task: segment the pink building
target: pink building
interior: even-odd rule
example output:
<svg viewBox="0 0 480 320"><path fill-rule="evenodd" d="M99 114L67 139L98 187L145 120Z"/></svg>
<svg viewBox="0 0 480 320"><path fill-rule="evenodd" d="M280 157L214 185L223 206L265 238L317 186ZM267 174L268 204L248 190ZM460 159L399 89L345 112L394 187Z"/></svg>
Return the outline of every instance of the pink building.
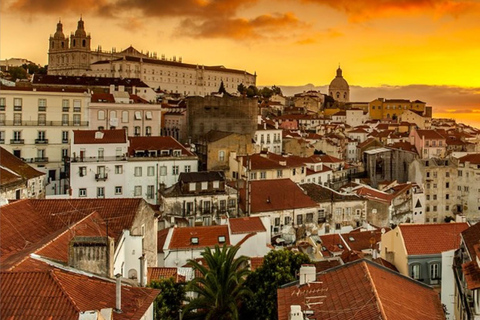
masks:
<svg viewBox="0 0 480 320"><path fill-rule="evenodd" d="M416 150L422 159L425 159L437 157L444 157L446 153L446 139L439 133L435 130L412 130L409 136L411 144L415 146Z"/></svg>

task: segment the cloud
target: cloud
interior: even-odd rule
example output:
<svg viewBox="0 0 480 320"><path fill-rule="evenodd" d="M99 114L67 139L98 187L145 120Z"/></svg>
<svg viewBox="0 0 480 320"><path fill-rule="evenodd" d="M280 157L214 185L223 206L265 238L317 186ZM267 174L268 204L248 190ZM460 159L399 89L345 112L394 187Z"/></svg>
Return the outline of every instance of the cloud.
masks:
<svg viewBox="0 0 480 320"><path fill-rule="evenodd" d="M479 10L480 4L475 0L358 0L354 1L346 0L302 0L303 2L314 3L325 5L344 12L354 21L359 21L373 19L380 16L385 16L428 12L436 16L450 15L457 17L474 9Z"/></svg>
<svg viewBox="0 0 480 320"><path fill-rule="evenodd" d="M282 33L282 30L288 30L293 27L306 27L304 23L299 21L297 17L291 13L283 14L265 14L252 19L238 18L220 18L195 21L191 19L184 19L178 30L179 34L196 38L200 37L205 38L226 38L240 40L251 40L267 38L275 33Z"/></svg>
<svg viewBox="0 0 480 320"><path fill-rule="evenodd" d="M107 5L106 0L13 0L5 4L1 8L10 11L25 14L36 14L40 13L45 14L78 12L78 15L89 12L95 12Z"/></svg>

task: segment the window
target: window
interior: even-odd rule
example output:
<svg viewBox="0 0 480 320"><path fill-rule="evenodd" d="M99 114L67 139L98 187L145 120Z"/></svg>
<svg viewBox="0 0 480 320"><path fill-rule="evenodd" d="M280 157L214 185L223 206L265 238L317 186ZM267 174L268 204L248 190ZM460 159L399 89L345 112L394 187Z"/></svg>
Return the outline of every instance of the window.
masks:
<svg viewBox="0 0 480 320"><path fill-rule="evenodd" d="M141 120L142 118L141 116L141 112L139 111L135 111L134 116L135 120Z"/></svg>
<svg viewBox="0 0 480 320"><path fill-rule="evenodd" d="M115 194L117 195L121 195L123 193L122 186L115 186Z"/></svg>
<svg viewBox="0 0 480 320"><path fill-rule="evenodd" d="M298 215L297 216L297 225L302 225L303 223L303 216L304 215L300 214Z"/></svg>
<svg viewBox="0 0 480 320"><path fill-rule="evenodd" d="M135 167L134 170L134 176L139 177L143 176L142 175L142 167Z"/></svg>
<svg viewBox="0 0 480 320"><path fill-rule="evenodd" d="M79 191L79 197L86 197L87 195L87 189L85 188L80 188Z"/></svg>
<svg viewBox="0 0 480 320"><path fill-rule="evenodd" d="M145 129L145 135L147 136L151 136L152 132L152 128L149 126L148 125Z"/></svg>
<svg viewBox="0 0 480 320"><path fill-rule="evenodd" d="M86 167L79 167L79 176L81 177L86 176L87 172Z"/></svg>
<svg viewBox="0 0 480 320"><path fill-rule="evenodd" d="M448 172L446 172L446 177L450 177L450 173Z"/></svg>
<svg viewBox="0 0 480 320"><path fill-rule="evenodd" d="M47 103L46 99L39 99L38 102L38 111L40 111L45 112L47 107Z"/></svg>
<svg viewBox="0 0 480 320"><path fill-rule="evenodd" d="M289 225L291 222L291 217L287 216L284 218L284 223L285 225Z"/></svg>
<svg viewBox="0 0 480 320"><path fill-rule="evenodd" d="M104 198L105 196L104 187L97 187L97 197L100 198Z"/></svg>
<svg viewBox="0 0 480 320"><path fill-rule="evenodd" d="M68 149L61 149L62 159L63 159L69 156L69 154Z"/></svg>
<svg viewBox="0 0 480 320"><path fill-rule="evenodd" d="M184 172L191 172L191 166L189 165L185 165L184 168Z"/></svg>
<svg viewBox="0 0 480 320"><path fill-rule="evenodd" d="M437 200L437 195L435 193L433 196L433 200Z"/></svg>
<svg viewBox="0 0 480 320"><path fill-rule="evenodd" d="M79 100L75 99L73 102L73 112L81 112L81 100Z"/></svg>
<svg viewBox="0 0 480 320"><path fill-rule="evenodd" d="M219 187L219 181L213 181L213 187L214 189L218 189Z"/></svg>
<svg viewBox="0 0 480 320"><path fill-rule="evenodd" d="M140 126L135 126L134 129L134 136L140 136L141 130Z"/></svg>
<svg viewBox="0 0 480 320"><path fill-rule="evenodd" d="M224 212L226 209L226 200L220 200L219 203L219 208L221 212Z"/></svg>
<svg viewBox="0 0 480 320"><path fill-rule="evenodd" d="M103 148L99 148L98 151L98 159L103 160L104 158L104 150Z"/></svg>
<svg viewBox="0 0 480 320"><path fill-rule="evenodd" d="M22 98L14 98L14 111L22 111Z"/></svg>
<svg viewBox="0 0 480 320"><path fill-rule="evenodd" d="M264 171L260 172L260 179L266 179L266 173L267 172Z"/></svg>
<svg viewBox="0 0 480 320"><path fill-rule="evenodd" d="M166 176L167 174L167 167L165 166L161 166L160 169L160 176Z"/></svg>
<svg viewBox="0 0 480 320"><path fill-rule="evenodd" d="M62 112L69 112L69 100L67 99L63 99L62 102Z"/></svg>
<svg viewBox="0 0 480 320"><path fill-rule="evenodd" d="M231 208L236 208L236 199L229 199L228 202L228 207Z"/></svg>
<svg viewBox="0 0 480 320"><path fill-rule="evenodd" d="M115 165L115 174L122 174L123 172L123 166L121 165Z"/></svg>
<svg viewBox="0 0 480 320"><path fill-rule="evenodd" d="M445 194L447 195L445 196L447 201L449 198L449 194Z"/></svg>
<svg viewBox="0 0 480 320"><path fill-rule="evenodd" d="M5 119L6 121L5 115L6 114L2 113L0 115L0 125L5 125Z"/></svg>
<svg viewBox="0 0 480 320"><path fill-rule="evenodd" d="M147 199L153 199L154 197L154 185L148 185L147 188Z"/></svg>
<svg viewBox="0 0 480 320"><path fill-rule="evenodd" d="M250 180L256 180L257 176L257 173L255 172L251 172L250 175Z"/></svg>
<svg viewBox="0 0 480 320"><path fill-rule="evenodd" d="M420 272L420 265L418 264L414 264L410 266L410 272L411 278L415 279L416 280L420 280L421 273Z"/></svg>
<svg viewBox="0 0 480 320"><path fill-rule="evenodd" d="M69 131L62 131L62 143L68 143L69 141Z"/></svg>
<svg viewBox="0 0 480 320"><path fill-rule="evenodd" d="M430 200L430 195L426 195L426 200Z"/></svg>
<svg viewBox="0 0 480 320"><path fill-rule="evenodd" d="M147 120L152 120L152 113L151 111L147 111L145 114L146 121Z"/></svg>
<svg viewBox="0 0 480 320"><path fill-rule="evenodd" d="M142 194L142 186L135 186L134 189L134 196L141 196Z"/></svg>
<svg viewBox="0 0 480 320"><path fill-rule="evenodd" d="M98 111L97 119L100 120L105 120L105 111L101 110Z"/></svg>
<svg viewBox="0 0 480 320"><path fill-rule="evenodd" d="M5 111L6 107L6 99L4 98L0 98L0 111Z"/></svg>
<svg viewBox="0 0 480 320"><path fill-rule="evenodd" d="M221 161L225 161L225 151L221 150L220 150L218 154L218 160Z"/></svg>
<svg viewBox="0 0 480 320"><path fill-rule="evenodd" d="M21 125L22 123L22 114L20 113L14 113L14 123L12 124L17 125Z"/></svg>
<svg viewBox="0 0 480 320"><path fill-rule="evenodd" d="M147 176L154 176L154 166L148 166L147 169Z"/></svg>
<svg viewBox="0 0 480 320"><path fill-rule="evenodd" d="M208 182L202 182L201 185L201 190L207 190L208 188Z"/></svg>
<svg viewBox="0 0 480 320"><path fill-rule="evenodd" d="M430 280L434 280L435 282L430 281L432 282L430 283L437 283L440 278L440 274L439 271L440 267L439 263L433 263L429 265L430 276Z"/></svg>
<svg viewBox="0 0 480 320"><path fill-rule="evenodd" d="M278 178L283 177L283 170L277 170L277 176Z"/></svg>
<svg viewBox="0 0 480 320"><path fill-rule="evenodd" d="M46 114L38 114L38 125L46 125Z"/></svg>
<svg viewBox="0 0 480 320"><path fill-rule="evenodd" d="M209 201L204 201L203 203L203 207L204 213L210 213L211 206L211 202Z"/></svg>
<svg viewBox="0 0 480 320"><path fill-rule="evenodd" d="M69 115L67 114L62 114L62 125L68 125L69 123Z"/></svg>
<svg viewBox="0 0 480 320"><path fill-rule="evenodd" d="M78 114L74 114L73 117L73 125L77 126L80 125L81 121L81 116Z"/></svg>
<svg viewBox="0 0 480 320"><path fill-rule="evenodd" d="M430 173L428 170L426 173L426 177L429 178L430 177Z"/></svg>
<svg viewBox="0 0 480 320"><path fill-rule="evenodd" d="M174 175L178 175L179 173L179 167L177 164L176 166L172 166L172 174Z"/></svg>
<svg viewBox="0 0 480 320"><path fill-rule="evenodd" d="M0 131L0 144L5 142L5 131Z"/></svg>
<svg viewBox="0 0 480 320"><path fill-rule="evenodd" d="M449 182L446 182L446 186L445 184L446 188L449 188Z"/></svg>
<svg viewBox="0 0 480 320"><path fill-rule="evenodd" d="M313 213L307 213L306 216L306 223L312 223L313 221Z"/></svg>
<svg viewBox="0 0 480 320"><path fill-rule="evenodd" d="M45 141L46 136L46 132L44 131L38 131L37 136L37 140L40 141Z"/></svg>
<svg viewBox="0 0 480 320"><path fill-rule="evenodd" d="M189 183L189 191L195 191L196 189L196 184L194 181L193 183Z"/></svg>
<svg viewBox="0 0 480 320"><path fill-rule="evenodd" d="M462 170L458 170L458 176L461 177L463 173L463 171Z"/></svg>

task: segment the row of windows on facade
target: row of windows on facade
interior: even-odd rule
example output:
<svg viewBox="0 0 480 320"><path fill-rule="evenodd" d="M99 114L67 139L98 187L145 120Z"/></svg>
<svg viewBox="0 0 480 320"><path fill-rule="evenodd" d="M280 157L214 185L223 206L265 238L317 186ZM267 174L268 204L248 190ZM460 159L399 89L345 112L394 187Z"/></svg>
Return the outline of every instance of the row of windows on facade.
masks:
<svg viewBox="0 0 480 320"><path fill-rule="evenodd" d="M393 110L397 109L401 110L402 108L402 106L400 105L398 105L398 109L395 105L389 106L391 105L388 105L384 108L387 109L393 109ZM375 110L377 108L378 110L382 109L382 106L376 106L372 105L372 110ZM403 108L405 111L407 108L406 104ZM415 105L412 107L419 108L419 106L417 105ZM413 106L408 106L409 109L413 108L411 107Z"/></svg>
<svg viewBox="0 0 480 320"><path fill-rule="evenodd" d="M13 105L14 111L22 111L23 103L23 98L13 98ZM38 111L42 112L46 111L47 107L47 99L43 98L38 98ZM81 112L81 107L82 105L81 100L77 99L73 99L73 112ZM69 112L70 108L70 100L66 99L62 99L62 112ZM6 98L0 96L0 111L6 111L7 105Z"/></svg>
<svg viewBox="0 0 480 320"><path fill-rule="evenodd" d="M430 279L429 277L430 283L432 283L433 284L441 279L440 272L440 263L438 262L430 262L429 264L428 262L429 275ZM422 269L420 264L411 264L410 267L410 275L412 279L423 281L423 280Z"/></svg>
<svg viewBox="0 0 480 320"><path fill-rule="evenodd" d="M48 158L46 149L44 149L38 148L40 149L36 149L36 155L37 160L42 160L46 161ZM62 149L61 150L61 158L63 159L67 157L68 157L69 153L68 149L64 149L66 148ZM17 157L22 159L22 155L21 150L17 149L18 150L13 150L13 154ZM3 132L0 132L0 136L1 134ZM1 136L0 138L1 140Z"/></svg>
<svg viewBox="0 0 480 320"><path fill-rule="evenodd" d="M156 196L155 195L154 185L148 185L146 191L146 195L145 195L147 199L152 199ZM97 187L96 190L97 190L96 195L98 197L105 197L105 187ZM134 196L143 196L142 190L142 186L134 186ZM114 189L115 195L123 195L123 187L121 186L115 186ZM81 197L86 197L88 196L87 192L87 188L81 188L80 187L78 196Z"/></svg>
<svg viewBox="0 0 480 320"><path fill-rule="evenodd" d="M140 136L142 131L140 126L135 126L134 129L134 136ZM145 129L145 136L151 136L152 134L152 127L150 126L146 126ZM122 129L126 131L127 137L129 134L129 129L127 126L123 126ZM103 126L98 126L97 129L100 130L105 130L105 127ZM109 129L112 130L116 129L116 127L114 126L110 126Z"/></svg>
<svg viewBox="0 0 480 320"><path fill-rule="evenodd" d="M124 123L128 123L130 118L129 113L129 111L122 111L122 115L121 120ZM106 112L103 110L99 110L97 113L97 119L100 120L104 120L106 119L105 114L106 116ZM134 120L142 120L142 112L140 111L135 111L133 112L134 116ZM110 120L117 121L117 112L112 110L109 113ZM146 120L151 120L153 119L153 115L151 111L146 111L145 113L144 111L145 119Z"/></svg>
<svg viewBox="0 0 480 320"><path fill-rule="evenodd" d="M87 41L86 43L86 39L82 39L81 44L82 47L86 47ZM76 47L77 44L76 39L72 39L72 47ZM65 42L63 41L60 42L60 47L63 48L65 47ZM54 48L55 44L55 41L51 41L51 48ZM80 42L79 43L80 45Z"/></svg>
<svg viewBox="0 0 480 320"><path fill-rule="evenodd" d="M97 171L96 173L98 177L105 178L106 176L106 166L97 166ZM143 167L134 167L134 177L143 177ZM155 176L155 166L148 166L146 172L146 176ZM158 174L161 176L167 176L167 166L160 166L158 169ZM114 170L114 174L123 174L124 170L123 169L123 165L115 165ZM87 176L87 167L82 165L79 169L79 176L83 177ZM180 166L174 165L171 172L174 175L178 175L180 172ZM183 172L191 172L191 166L185 164ZM99 157L100 159L103 158L103 152Z"/></svg>
<svg viewBox="0 0 480 320"><path fill-rule="evenodd" d="M32 121L30 119L24 123L22 120L23 118L21 113L13 113L13 125L32 125ZM36 124L40 126L50 124L50 122L47 122L47 114L40 113L37 117L37 121ZM81 114L72 114L73 125L81 125ZM70 125L70 118L69 114L62 114L62 118L61 123L63 125ZM6 116L4 113L0 113L0 125L6 125Z"/></svg>
<svg viewBox="0 0 480 320"><path fill-rule="evenodd" d="M48 143L48 140L46 135L46 131L38 131L37 134L37 138L35 141L36 145L38 143ZM21 130L19 131L13 131L13 135L12 136L14 141L21 141L22 139L22 132ZM68 143L69 141L69 131L62 131L62 143ZM4 141L5 139L5 131L0 131L0 140Z"/></svg>
<svg viewBox="0 0 480 320"><path fill-rule="evenodd" d="M265 171L260 171L258 175L259 179L266 179L267 175L267 172ZM257 178L257 172L251 172L250 175L250 180L256 180ZM284 170L277 170L277 177L283 177L283 174ZM294 168L292 170L292 176L294 176L297 174L297 170L298 169ZM303 166L300 171L302 175L303 174L305 173L305 169Z"/></svg>
<svg viewBox="0 0 480 320"><path fill-rule="evenodd" d="M431 189L431 186L433 189L437 189L438 185L437 183L432 183L434 184L427 183L426 185L426 189ZM469 186L463 186L463 191L465 192L469 192ZM460 186L457 186L457 191L462 191L462 186L458 185ZM447 182L445 184L445 188L449 188L450 184L451 183ZM434 195L434 200L436 199L436 195ZM448 200L448 193L446 196ZM480 193L480 188L479 191ZM429 197L428 195L427 197Z"/></svg>
<svg viewBox="0 0 480 320"><path fill-rule="evenodd" d="M219 200L218 203L219 203L218 208L215 207L215 205L212 205L212 202L208 200L200 200L197 206L193 201L190 201L186 202L185 205L185 211L187 214L191 214L195 212L196 210L200 210L204 213L210 213L212 208L219 209L221 211L223 211L227 209L227 200ZM236 208L236 204L237 200L235 199L228 199L228 209L232 209Z"/></svg>
<svg viewBox="0 0 480 320"><path fill-rule="evenodd" d="M271 143L271 134L260 134L260 143L262 144L267 143ZM281 142L281 133L274 133L273 136L273 142L276 143ZM255 141L259 141L258 139L258 135L255 135Z"/></svg>

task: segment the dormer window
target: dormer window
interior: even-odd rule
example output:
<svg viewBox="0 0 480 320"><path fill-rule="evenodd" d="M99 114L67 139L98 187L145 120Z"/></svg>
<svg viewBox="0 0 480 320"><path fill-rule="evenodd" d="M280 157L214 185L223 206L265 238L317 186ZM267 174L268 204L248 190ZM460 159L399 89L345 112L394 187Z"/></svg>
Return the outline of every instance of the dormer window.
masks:
<svg viewBox="0 0 480 320"><path fill-rule="evenodd" d="M173 156L177 157L181 156L181 150L173 150Z"/></svg>
<svg viewBox="0 0 480 320"><path fill-rule="evenodd" d="M196 183L189 183L189 191L195 191L196 189Z"/></svg>
<svg viewBox="0 0 480 320"><path fill-rule="evenodd" d="M191 240L191 244L195 245L199 244L199 238L197 237L192 237Z"/></svg>
<svg viewBox="0 0 480 320"><path fill-rule="evenodd" d="M218 242L221 243L225 243L226 241L226 237L224 236L219 236L218 238Z"/></svg>
<svg viewBox="0 0 480 320"><path fill-rule="evenodd" d="M213 187L214 189L218 189L219 187L219 181L213 181Z"/></svg>
<svg viewBox="0 0 480 320"><path fill-rule="evenodd" d="M102 131L99 131L95 132L95 139L103 139L104 133Z"/></svg>

